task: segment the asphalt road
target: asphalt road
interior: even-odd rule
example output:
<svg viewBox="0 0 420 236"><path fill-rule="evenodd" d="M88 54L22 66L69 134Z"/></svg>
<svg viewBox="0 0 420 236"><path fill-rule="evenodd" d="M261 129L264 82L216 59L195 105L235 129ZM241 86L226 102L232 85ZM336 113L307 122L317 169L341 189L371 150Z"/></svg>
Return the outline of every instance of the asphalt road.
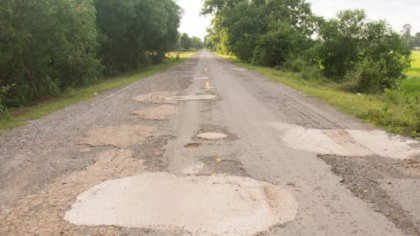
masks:
<svg viewBox="0 0 420 236"><path fill-rule="evenodd" d="M321 102L246 69L237 67L206 50L198 53L185 63L121 89L104 93L89 101L81 103L32 122L27 126L13 130L0 137L0 235L196 235L200 236L227 235L393 235L419 235L420 221L420 183L419 144L415 141L389 135L340 112Z"/></svg>

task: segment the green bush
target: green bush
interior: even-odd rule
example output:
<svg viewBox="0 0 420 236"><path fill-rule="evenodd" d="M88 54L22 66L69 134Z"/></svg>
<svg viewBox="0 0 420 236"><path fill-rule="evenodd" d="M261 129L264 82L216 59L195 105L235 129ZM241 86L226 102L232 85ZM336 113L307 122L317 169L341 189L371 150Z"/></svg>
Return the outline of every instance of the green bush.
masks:
<svg viewBox="0 0 420 236"><path fill-rule="evenodd" d="M300 58L295 58L297 59L290 59L285 62L284 65L287 70L294 72L301 72L305 69L306 65L306 61Z"/></svg>

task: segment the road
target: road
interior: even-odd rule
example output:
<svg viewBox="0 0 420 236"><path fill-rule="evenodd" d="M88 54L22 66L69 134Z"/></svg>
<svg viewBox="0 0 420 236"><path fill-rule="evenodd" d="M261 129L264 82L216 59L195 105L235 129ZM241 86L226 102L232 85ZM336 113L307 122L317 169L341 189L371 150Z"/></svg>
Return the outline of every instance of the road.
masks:
<svg viewBox="0 0 420 236"><path fill-rule="evenodd" d="M294 235L420 235L420 210L418 204L420 185L419 142L389 135L340 112L316 99L307 97L299 92L248 70L237 66L207 51L197 53L185 63L121 89L103 93L89 101L83 102L29 123L26 127L17 128L0 137L0 235L150 235L154 236L185 235L211 236L216 235Z"/></svg>

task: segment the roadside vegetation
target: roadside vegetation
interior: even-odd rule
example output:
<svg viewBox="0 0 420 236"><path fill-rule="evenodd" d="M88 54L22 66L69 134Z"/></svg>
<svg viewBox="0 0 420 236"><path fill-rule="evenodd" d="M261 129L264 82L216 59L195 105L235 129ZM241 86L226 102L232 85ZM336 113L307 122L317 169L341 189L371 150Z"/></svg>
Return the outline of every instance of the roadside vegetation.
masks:
<svg viewBox="0 0 420 236"><path fill-rule="evenodd" d="M130 71L121 75L106 78L95 84L85 87L73 89L70 89L60 95L33 105L19 108L11 108L8 114L4 114L0 119L0 133L5 130L21 126L26 124L26 121L37 119L56 111L79 102L88 100L103 92L119 88L128 85L141 79L152 75L183 62L193 55L195 53L185 52L172 52L167 54L168 58L164 59L163 63L142 68Z"/></svg>
<svg viewBox="0 0 420 236"><path fill-rule="evenodd" d="M420 94L417 85L415 58L418 52L412 53L412 48L416 47L417 36L411 36L411 27L405 26L400 34L394 31L386 21L371 21L362 9L340 11L334 19L325 19L311 13L311 5L303 1L275 0L266 1L226 0L205 0L201 14L214 14L212 25L205 40L205 44L207 48L220 54L234 56L229 59L235 63L249 68L312 96L320 98L344 111L395 133L416 137L420 131Z"/></svg>
<svg viewBox="0 0 420 236"><path fill-rule="evenodd" d="M106 88L112 89L126 84L127 77L117 77L128 72L133 73L139 78L183 61L171 60L167 53L178 50L183 39L178 31L183 11L174 0L44 0L2 0L0 6L0 129L9 128L18 124L13 121L28 120L53 111L64 106L94 96L92 91L99 92ZM188 37L190 44L184 51L193 47L204 47L200 39ZM181 59L188 54L171 53L173 59ZM16 118L24 109L26 115ZM39 108L32 107L40 103L44 104Z"/></svg>

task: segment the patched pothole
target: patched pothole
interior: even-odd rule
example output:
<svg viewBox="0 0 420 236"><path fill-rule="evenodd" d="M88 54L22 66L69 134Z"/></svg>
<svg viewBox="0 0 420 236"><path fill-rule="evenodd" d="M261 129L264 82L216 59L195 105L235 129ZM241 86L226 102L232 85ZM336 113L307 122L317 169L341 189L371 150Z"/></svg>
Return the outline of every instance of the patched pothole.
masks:
<svg viewBox="0 0 420 236"><path fill-rule="evenodd" d="M152 134L155 128L151 126L146 126L138 125L130 126L124 125L126 126L118 126L106 127L94 130L88 131L85 138L84 137L83 143L92 146L113 146L121 148L125 148L131 145L137 144L142 142Z"/></svg>
<svg viewBox="0 0 420 236"><path fill-rule="evenodd" d="M211 100L216 98L216 96L214 95L201 94L199 95L193 95L179 96L167 97L166 100L169 101L182 101L199 100Z"/></svg>
<svg viewBox="0 0 420 236"><path fill-rule="evenodd" d="M230 176L249 176L245 169L240 161L224 159L223 157L206 157L199 160L205 165L199 173L199 175L225 174L229 175Z"/></svg>
<svg viewBox="0 0 420 236"><path fill-rule="evenodd" d="M148 109L135 111L129 114L136 115L141 118L145 119L156 120L163 120L170 116L175 114L179 112L179 108L174 106L168 105L162 105L160 106Z"/></svg>
<svg viewBox="0 0 420 236"><path fill-rule="evenodd" d="M147 94L143 94L132 98L132 100L139 102L150 103L158 103L156 104L163 103L174 103L165 99L166 97L174 95L172 92L162 91L157 91L159 92L154 92Z"/></svg>
<svg viewBox="0 0 420 236"><path fill-rule="evenodd" d="M211 132L207 132L209 133L201 133L197 135L198 138L208 140L216 140L223 139L228 137L229 136L223 133Z"/></svg>
<svg viewBox="0 0 420 236"><path fill-rule="evenodd" d="M107 225L146 229L171 232L186 233L193 235L210 236L217 235L221 236L254 235L259 232L267 231L274 226L294 220L297 214L298 204L289 192L277 186L267 183L244 177L218 175L214 176L177 176L167 173L145 173L136 176L104 182L79 195L76 202L65 216L65 220L77 225Z"/></svg>

